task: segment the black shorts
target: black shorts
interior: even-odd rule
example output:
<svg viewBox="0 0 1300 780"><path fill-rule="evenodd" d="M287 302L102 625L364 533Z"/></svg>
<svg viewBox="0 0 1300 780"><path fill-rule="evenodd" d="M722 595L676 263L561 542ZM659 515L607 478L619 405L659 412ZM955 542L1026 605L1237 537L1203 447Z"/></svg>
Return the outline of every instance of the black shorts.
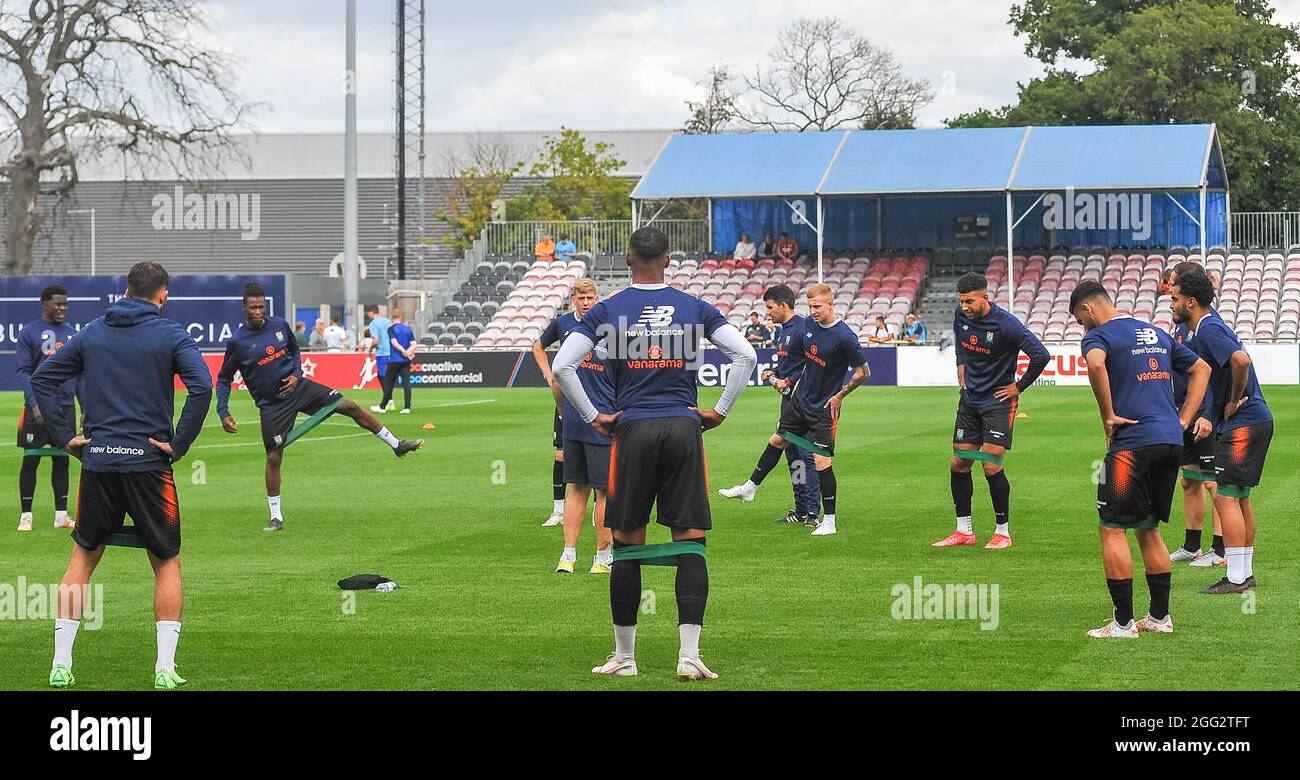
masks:
<svg viewBox="0 0 1300 780"><path fill-rule="evenodd" d="M35 449L53 446L52 441L44 424L36 423L31 406L22 406L17 431L17 446L26 449ZM77 424L75 409L71 404L62 408L64 417L75 429Z"/></svg>
<svg viewBox="0 0 1300 780"><path fill-rule="evenodd" d="M817 448L824 450L832 456L838 421L832 417L831 411L825 407L813 410L808 409L798 400L791 395L782 399L781 411L777 429L777 434L786 433L793 434L808 440Z"/></svg>
<svg viewBox="0 0 1300 780"><path fill-rule="evenodd" d="M602 492L607 491L610 471L610 457L611 445L569 439L564 442L564 454L563 475L565 484L573 484L588 485Z"/></svg>
<svg viewBox="0 0 1300 780"><path fill-rule="evenodd" d="M171 558L179 554L181 545L180 513L172 469L128 473L96 472L82 469L77 497L75 528L71 536L79 546L92 551L103 545L110 535L123 529L125 515L130 515L141 542L154 556L161 559Z"/></svg>
<svg viewBox="0 0 1300 780"><path fill-rule="evenodd" d="M341 398L339 391L308 379L304 378L299 380L301 386L295 395L279 406L263 411L260 419L262 436L265 448L268 452L283 447L283 442L295 425L298 413L313 414Z"/></svg>
<svg viewBox="0 0 1300 780"><path fill-rule="evenodd" d="M1212 433L1199 441L1195 441L1191 427L1184 432L1181 463L1182 467L1203 472L1213 476L1215 468L1215 437Z"/></svg>
<svg viewBox="0 0 1300 780"><path fill-rule="evenodd" d="M1221 486L1248 488L1260 483L1274 427L1272 420L1228 431L1217 436L1214 461L1217 483Z"/></svg>
<svg viewBox="0 0 1300 780"><path fill-rule="evenodd" d="M563 421L561 415L558 410L554 413L553 436L553 448L560 451L564 450L563 425Z"/></svg>
<svg viewBox="0 0 1300 780"><path fill-rule="evenodd" d="M647 526L652 507L657 508L657 523L672 528L709 530L711 525L705 456L700 423L695 417L674 417L640 419L619 423L611 446L609 479L605 521L609 529L633 530Z"/></svg>
<svg viewBox="0 0 1300 780"><path fill-rule="evenodd" d="M1009 451L1012 447L1013 430L1018 406L1018 398L985 407L975 407L968 404L963 400L959 401L953 438L954 444L971 444L977 447L987 444L1000 446Z"/></svg>
<svg viewBox="0 0 1300 780"><path fill-rule="evenodd" d="M1160 444L1126 450L1108 452L1105 458L1101 481L1098 485L1098 514L1102 525L1113 528L1130 529L1148 529L1158 527L1158 522L1168 522L1174 494L1178 481L1182 447L1178 445Z"/></svg>

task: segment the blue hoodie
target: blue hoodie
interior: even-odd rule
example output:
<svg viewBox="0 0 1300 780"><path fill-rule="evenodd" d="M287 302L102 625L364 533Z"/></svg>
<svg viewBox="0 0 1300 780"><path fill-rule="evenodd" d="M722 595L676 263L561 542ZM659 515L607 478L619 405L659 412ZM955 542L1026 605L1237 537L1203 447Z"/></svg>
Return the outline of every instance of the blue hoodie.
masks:
<svg viewBox="0 0 1300 780"><path fill-rule="evenodd" d="M41 364L31 377L31 385L55 446L64 447L74 436L72 421L64 419L58 403L64 381L83 376L84 435L91 440L82 451L83 468L98 472L137 472L170 469L170 458L147 439L169 442L177 455L185 454L199 433L212 398L212 377L194 340L177 322L161 318L159 308L148 301L127 297L110 305L105 315L83 328L80 334ZM173 430L174 378L178 374L189 392L177 427Z"/></svg>

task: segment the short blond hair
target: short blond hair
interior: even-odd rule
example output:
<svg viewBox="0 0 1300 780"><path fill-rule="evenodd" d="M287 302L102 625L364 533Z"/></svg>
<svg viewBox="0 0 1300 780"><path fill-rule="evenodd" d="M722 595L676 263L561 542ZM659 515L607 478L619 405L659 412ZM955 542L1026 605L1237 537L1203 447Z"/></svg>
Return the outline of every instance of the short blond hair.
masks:
<svg viewBox="0 0 1300 780"><path fill-rule="evenodd" d="M586 293L594 295L598 295L598 285L593 279L584 277L575 281L572 288L571 296Z"/></svg>
<svg viewBox="0 0 1300 780"><path fill-rule="evenodd" d="M823 297L834 298L834 294L832 289L829 285L822 283L816 283L811 285L807 289L806 294L809 299L816 297Z"/></svg>

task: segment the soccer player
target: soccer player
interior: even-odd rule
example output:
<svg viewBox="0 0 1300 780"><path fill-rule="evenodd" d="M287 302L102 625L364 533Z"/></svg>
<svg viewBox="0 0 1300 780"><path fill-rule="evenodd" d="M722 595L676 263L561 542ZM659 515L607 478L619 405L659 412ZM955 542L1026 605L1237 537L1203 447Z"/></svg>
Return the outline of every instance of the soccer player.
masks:
<svg viewBox="0 0 1300 780"><path fill-rule="evenodd" d="M611 535L605 526L611 438L584 423L571 403L564 398L557 385L552 382L557 401L563 408L563 480L568 486L564 512L564 542L561 559L556 567L556 573L573 573L576 560L576 549L591 492L595 491L594 523L597 536L597 547L590 573L609 573L612 562ZM599 300L598 287L592 279L584 278L574 282L571 294L572 310L553 319L537 341L543 350L556 342L562 342L576 329L584 316ZM602 340L577 364L577 374L588 396L599 411L607 414L613 411L613 387L609 377L606 343Z"/></svg>
<svg viewBox="0 0 1300 780"><path fill-rule="evenodd" d="M180 563L180 509L171 465L184 456L200 432L211 402L212 378L192 337L177 322L160 317L168 297L169 275L157 262L143 261L129 269L126 295L38 367L30 382L46 420L52 442L82 460L73 549L61 586L54 634L55 650L48 684L61 689L74 684L72 651L90 578L102 558L108 537L122 528L125 515L129 514L155 574L154 606L157 641L154 688L171 690L188 683L175 671L175 654L180 634L183 591ZM84 432L79 437L60 402L65 382L83 376ZM188 392L178 425L173 429L174 377L179 375Z"/></svg>
<svg viewBox="0 0 1300 780"><path fill-rule="evenodd" d="M19 383L24 395L24 404L19 417L17 445L25 450L44 449L52 443L42 413L31 387L30 378L42 362L69 343L78 332L65 321L69 303L66 288L56 284L45 288L39 296L43 314L40 318L23 326L16 341L16 360ZM67 501L69 489L69 456L65 453L51 457L51 484L53 489L55 510L54 528L73 528L74 522L67 514ZM17 531L31 531L33 522L32 509L38 477L39 457L24 455L20 472L20 490L21 514ZM74 397L80 394L78 383L69 381L60 390L57 401L67 420L75 421Z"/></svg>
<svg viewBox="0 0 1300 780"><path fill-rule="evenodd" d="M1210 390L1212 397L1210 412L1216 435L1215 464L1217 491L1213 501L1220 520L1227 562L1227 575L1200 593L1213 595L1243 592L1257 585L1252 569L1257 518L1249 497L1252 488L1260 482L1273 430L1273 418L1262 394L1250 357L1234 333L1211 307L1215 295L1210 279L1199 268L1178 273L1174 287L1172 310L1175 321L1190 325L1195 350L1212 367Z"/></svg>
<svg viewBox="0 0 1300 780"><path fill-rule="evenodd" d="M552 466L552 482L553 504L552 514L543 522L542 527L552 527L564 524L566 497L564 473L564 437L562 412L563 406L563 395L555 379L550 362L545 353L548 345L543 345L540 338L533 344L532 351L535 362L550 388L555 399L552 444L555 451ZM578 304L571 295L571 302L576 313ZM591 304L587 304L580 314L584 314Z"/></svg>
<svg viewBox="0 0 1300 780"><path fill-rule="evenodd" d="M871 375L856 334L835 314L833 292L828 285L818 283L810 286L807 293L811 321L804 328L802 350L805 358L802 371L788 404L783 405L776 432L772 435L749 480L742 484L718 491L725 497L749 502L753 500L758 486L779 461L782 452L796 442L808 442L813 453L823 512L822 520L812 532L813 537L836 534L837 481L833 469L834 442L843 399ZM846 384L843 379L850 368L854 369Z"/></svg>
<svg viewBox="0 0 1300 780"><path fill-rule="evenodd" d="M370 317L368 332L370 339L370 346L376 362L376 375L379 380L383 394L381 404L370 406L372 412L385 413L392 400L387 368L392 349L390 330L394 322L379 313L378 307L369 307L366 312Z"/></svg>
<svg viewBox="0 0 1300 780"><path fill-rule="evenodd" d="M1212 394L1206 393L1196 420L1184 434L1181 484L1185 525L1185 539L1183 545L1171 553L1171 561L1176 562L1189 561L1192 567L1226 566L1225 550L1217 511L1212 511L1213 535L1211 549L1202 554L1200 548L1207 502L1212 506L1217 487L1215 480L1213 426L1209 419ZM1172 288L1180 268L1185 271L1200 269L1197 263L1184 262L1176 265L1165 274L1164 286L1166 293ZM1176 342L1190 347L1194 340L1188 323L1176 323L1171 334ZM1187 380L1182 374L1175 372L1173 379L1175 404L1181 408L1186 396Z"/></svg>
<svg viewBox="0 0 1300 780"><path fill-rule="evenodd" d="M774 369L763 372L761 380L769 383L782 396L781 409L783 414L790 402L795 385L802 373L805 360L803 350L804 334L808 325L808 318L795 314L795 295L788 286L781 284L768 289L763 298L769 315L776 325L775 336L777 363ZM819 520L820 490L813 453L796 445L785 448L785 456L790 469L795 505L779 522L798 523L815 528Z"/></svg>
<svg viewBox="0 0 1300 780"><path fill-rule="evenodd" d="M1009 529L1010 484L1002 466L1006 454L1011 448L1019 395L1036 380L1051 357L1047 349L1014 315L989 300L985 276L971 271L958 279L959 304L953 326L958 382L961 387L953 440L953 456L950 461L950 482L956 517L956 531L931 546L942 547L976 544L972 518L973 481L970 473L975 459L981 461L995 515L996 529L985 549L1004 549L1013 546ZM1017 360L1022 351L1030 358L1024 377L1015 380Z"/></svg>
<svg viewBox="0 0 1300 780"><path fill-rule="evenodd" d="M555 362L555 378L583 420L601 433L613 436L606 522L613 533L614 561L611 568L610 599L616 646L604 664L591 669L596 674L627 676L638 674L635 659L636 620L641 598L641 561L675 561L680 645L677 673L679 681L717 678L699 657L699 642L708 594L705 533L711 526L702 431L721 426L758 363L753 348L714 306L664 284L664 271L670 262L668 238L655 227L642 227L632 234L627 259L633 284L614 297L594 305L562 345ZM696 364L701 338L707 338L733 361L724 392L711 411L697 408ZM577 374L579 364L602 338L608 346L608 365L614 388L614 414L604 414L597 410ZM644 545L651 508L657 508L658 523L670 527L673 545Z"/></svg>
<svg viewBox="0 0 1300 780"><path fill-rule="evenodd" d="M384 410L392 400L392 396L398 379L401 379L404 392L404 406L400 413L408 415L411 411L411 401L410 362L414 355L414 345L416 340L413 331L404 322L404 312L399 308L393 311L393 323L388 333L392 350L388 358L384 395L379 406Z"/></svg>
<svg viewBox="0 0 1300 780"><path fill-rule="evenodd" d="M281 469L284 443L299 413L314 414L340 399L340 392L303 377L298 345L287 322L278 316L267 316L266 296L259 284L249 283L243 291L243 309L247 320L228 341L216 385L217 409L224 431L233 434L239 430L228 406L232 382L237 370L259 410L261 431L266 454L265 480L271 519L263 531L273 532L282 530L284 521L281 503ZM373 433L400 457L421 447L425 440L399 440L371 414L351 400L343 400L334 411L354 420L359 426Z"/></svg>
<svg viewBox="0 0 1300 780"><path fill-rule="evenodd" d="M1070 299L1070 312L1087 331L1081 345L1108 445L1097 501L1103 567L1114 610L1110 623L1086 633L1093 638L1136 638L1141 631L1172 633L1175 627L1168 611L1171 560L1158 526L1168 521L1182 453L1183 433L1197 417L1210 376L1210 367L1189 349L1149 323L1119 313L1102 285L1092 279L1079 282ZM1126 530L1133 529L1141 550L1150 596L1149 612L1140 621L1133 620L1133 566ZM1181 408L1175 406L1171 379L1174 374L1186 374L1187 392Z"/></svg>

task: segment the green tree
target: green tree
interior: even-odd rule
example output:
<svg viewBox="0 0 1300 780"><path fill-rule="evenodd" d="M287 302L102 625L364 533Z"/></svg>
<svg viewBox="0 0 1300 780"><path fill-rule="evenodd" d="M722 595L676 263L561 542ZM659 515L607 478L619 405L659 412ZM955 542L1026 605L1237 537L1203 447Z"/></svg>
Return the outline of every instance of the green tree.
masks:
<svg viewBox="0 0 1300 780"><path fill-rule="evenodd" d="M1045 75L1019 85L1018 103L959 116L947 121L952 128L1018 125L1216 123L1236 205L1243 210L1287 210L1300 208L1300 92L1293 57L1300 53L1300 31L1296 26L1274 24L1272 5L1262 0L1095 0L1029 0L1012 8L1011 23L1026 40L1026 53L1048 65ZM1060 64L1084 60L1078 71Z"/></svg>
<svg viewBox="0 0 1300 780"><path fill-rule="evenodd" d="M560 135L547 138L538 160L529 171L530 176L545 179L507 204L507 218L513 220L630 219L631 181L616 174L627 164L612 153L613 145L602 141L591 144L576 130L562 128Z"/></svg>

